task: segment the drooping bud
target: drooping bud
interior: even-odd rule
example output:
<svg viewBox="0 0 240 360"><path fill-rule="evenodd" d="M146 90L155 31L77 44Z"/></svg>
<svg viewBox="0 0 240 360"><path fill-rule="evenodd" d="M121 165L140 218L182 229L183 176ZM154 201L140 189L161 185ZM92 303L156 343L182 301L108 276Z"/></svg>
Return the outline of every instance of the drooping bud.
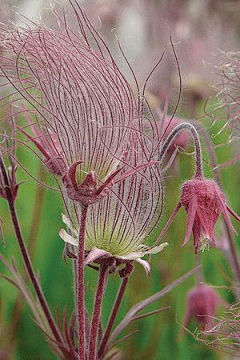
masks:
<svg viewBox="0 0 240 360"><path fill-rule="evenodd" d="M187 309L184 321L184 326L187 327L192 317L197 321L199 327L203 330L207 330L211 329L214 325L214 316L220 302L220 299L217 293L211 286L201 283L195 287L188 293L187 300Z"/></svg>
<svg viewBox="0 0 240 360"><path fill-rule="evenodd" d="M216 246L216 241L214 231L216 223L220 215L223 214L225 220L229 228L236 233L235 229L231 223L228 211L240 222L240 218L227 206L225 196L215 181L202 178L195 178L184 183L180 202L184 207L187 213L187 229L183 245L185 245L190 239L191 232L193 232L195 253L199 250L203 250L210 246Z"/></svg>

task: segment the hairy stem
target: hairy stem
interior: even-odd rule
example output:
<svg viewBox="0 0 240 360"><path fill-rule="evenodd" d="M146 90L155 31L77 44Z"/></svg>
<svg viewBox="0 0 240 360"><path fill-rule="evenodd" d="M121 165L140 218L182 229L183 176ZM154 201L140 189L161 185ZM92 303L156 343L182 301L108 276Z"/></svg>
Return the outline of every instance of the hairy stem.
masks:
<svg viewBox="0 0 240 360"><path fill-rule="evenodd" d="M35 253L36 245L36 241L40 226L40 219L42 214L43 206L45 191L44 187L37 187L34 203L34 209L32 218L31 225L30 233L28 241L28 253L32 260L33 260ZM11 335L11 340L15 338L16 331L17 329L17 325L21 316L24 304L23 298L20 293L17 297L14 307L12 315L11 327L10 331ZM43 178L44 174L42 164L40 164L39 171L39 177ZM28 276L26 272L24 272L23 277L24 280L27 284Z"/></svg>
<svg viewBox="0 0 240 360"><path fill-rule="evenodd" d="M78 255L77 262L77 291L78 325L78 360L85 360L85 352L86 348L85 343L86 342L85 335L85 302L84 297L85 299L84 277L84 273L85 239L86 225L87 217L88 205L82 205L81 219L79 237Z"/></svg>
<svg viewBox="0 0 240 360"><path fill-rule="evenodd" d="M202 177L203 175L202 162L202 156L200 139L197 131L195 127L191 124L186 122L179 125L175 127L164 142L162 146L161 151L159 155L159 160L163 160L164 156L165 156L168 149L175 137L181 132L185 130L188 130L191 134L193 138L195 147L195 160L196 166L195 173L195 177Z"/></svg>
<svg viewBox="0 0 240 360"><path fill-rule="evenodd" d="M118 292L113 309L111 314L106 328L105 333L101 342L98 354L99 358L103 355L105 347L106 344L111 332L113 326L119 309L123 298L128 281L129 278L127 277L123 278L123 279Z"/></svg>
<svg viewBox="0 0 240 360"><path fill-rule="evenodd" d="M103 297L104 292L108 274L108 266L106 265L101 265L100 267L98 285L95 297L95 300L91 326L89 344L89 356L88 360L96 360L97 351L96 347L97 343L97 338L99 326L101 315L101 309Z"/></svg>
<svg viewBox="0 0 240 360"><path fill-rule="evenodd" d="M44 296L39 282L35 273L34 272L32 263L27 249L23 239L18 219L15 207L15 203L11 191L9 184L9 181L3 161L0 156L0 166L2 173L5 185L6 198L7 200L15 233L27 272L34 288L37 296L52 332L57 342L63 343L60 332L55 323L50 310L48 306L47 302Z"/></svg>

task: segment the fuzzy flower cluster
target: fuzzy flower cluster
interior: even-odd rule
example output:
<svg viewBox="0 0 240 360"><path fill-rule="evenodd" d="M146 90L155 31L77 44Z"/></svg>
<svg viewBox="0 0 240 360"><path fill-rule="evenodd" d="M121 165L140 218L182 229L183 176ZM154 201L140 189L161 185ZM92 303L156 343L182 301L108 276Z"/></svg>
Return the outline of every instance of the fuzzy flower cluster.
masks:
<svg viewBox="0 0 240 360"><path fill-rule="evenodd" d="M217 246L214 231L215 226L220 214L223 214L225 220L229 228L236 233L231 222L228 212L230 212L238 221L240 218L228 206L224 195L215 181L206 179L195 179L188 181L184 184L182 189L181 204L185 209L188 215L187 224L187 229L183 245L185 245L189 240L192 231L193 232L195 253L199 250L203 250L210 246Z"/></svg>
<svg viewBox="0 0 240 360"><path fill-rule="evenodd" d="M193 231L195 252L209 245L215 245L214 228L218 218L222 213L230 229L234 231L229 218L228 211L239 221L239 217L227 206L223 193L214 181L204 179L201 168L201 154L200 143L195 128L190 124L180 123L167 118L168 125L164 132L160 129L157 120L144 117L144 97L134 95L129 84L117 66L107 46L93 27L80 7L71 2L78 25L78 31L72 31L64 14L58 16L59 30L53 30L44 26L30 23L28 27L8 29L1 32L1 41L4 49L0 55L0 76L3 82L2 87L8 93L3 99L3 105L16 107L16 113L22 113L26 119L26 125L18 125L18 129L26 139L25 145L34 151L38 149L40 158L50 172L56 177L66 204L68 216L63 219L70 231L61 230L61 236L65 242L78 246L81 207L92 205L87 217L85 248L89 263L105 256L110 256L123 260L141 259L143 255L160 251L164 246L147 248L146 241L153 232L162 213L163 195L160 165L166 151L174 151L173 145L184 147L189 143L186 130L191 131L195 142L197 171L195 178L183 184L181 200L166 226L167 228L182 205L188 214L187 229L184 244L188 241ZM73 206L68 207L69 199L73 200ZM143 263L148 272L150 265Z"/></svg>
<svg viewBox="0 0 240 360"><path fill-rule="evenodd" d="M131 89L102 42L94 35L92 36L98 46L98 50L93 50L81 21L85 23L85 27L90 27L83 13L79 11L77 15L79 22L79 34L72 33L64 19L59 19L61 31L54 31L42 25L31 28L18 28L1 35L4 46L4 50L1 56L1 77L8 81L5 87L15 96L11 103L27 102L27 107L22 104L22 110L28 119L28 125L21 128L22 133L37 147L42 155L42 159L50 171L55 175L61 176L69 197L74 200L81 202L96 202L106 193L106 188L120 171L122 163L127 157L129 145L129 132L136 114L136 103ZM10 104L8 97L6 103Z"/></svg>
<svg viewBox="0 0 240 360"><path fill-rule="evenodd" d="M162 250L166 244L149 249L146 242L155 229L161 215L163 199L162 182L157 149L160 143L157 121L145 118L142 99L134 95L127 81L117 66L107 46L92 26L81 8L71 3L79 26L78 31L72 32L64 14L58 16L59 30L53 30L41 25L31 24L27 27L10 29L1 33L3 48L0 58L0 76L4 82L3 87L8 95L2 99L4 104L16 106L16 114L21 113L26 120L26 124L16 127L25 139L25 145L38 153L40 159L55 177L61 189L67 209L68 216L62 217L69 231L61 230L60 234L64 241L77 246L79 241L81 210L84 206L90 206L87 218L85 248L88 263L103 257L113 257L119 261L129 261L137 259L149 272L149 264L142 257ZM69 199L74 201L69 207Z"/></svg>

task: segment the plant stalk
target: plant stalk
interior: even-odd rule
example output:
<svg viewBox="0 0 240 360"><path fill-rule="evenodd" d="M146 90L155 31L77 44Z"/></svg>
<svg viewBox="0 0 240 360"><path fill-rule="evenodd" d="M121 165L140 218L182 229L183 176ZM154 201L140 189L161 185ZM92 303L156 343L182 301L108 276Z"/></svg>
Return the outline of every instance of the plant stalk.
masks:
<svg viewBox="0 0 240 360"><path fill-rule="evenodd" d="M60 332L55 323L50 310L48 306L47 302L44 296L39 282L35 273L34 272L32 263L27 249L23 239L18 219L15 207L15 203L13 198L9 184L9 180L5 168L3 161L0 156L0 167L3 175L5 186L6 197L8 204L15 233L19 246L23 259L26 269L28 273L37 296L45 315L48 323L55 338L57 342L63 344L63 340L61 336Z"/></svg>
<svg viewBox="0 0 240 360"><path fill-rule="evenodd" d="M123 298L128 281L128 279L130 278L127 277L123 278L118 293L116 297L115 303L106 328L103 338L101 342L98 354L99 358L103 355L106 343L107 343L109 337L116 318L118 312Z"/></svg>
<svg viewBox="0 0 240 360"><path fill-rule="evenodd" d="M87 217L88 205L82 205L81 219L79 237L78 255L77 262L77 304L78 312L77 310L78 316L78 360L85 360L85 352L86 348L85 343L86 343L85 334L85 301L84 272L85 248L85 239L86 225Z"/></svg>
<svg viewBox="0 0 240 360"><path fill-rule="evenodd" d="M200 178L203 176L202 161L202 156L200 139L198 133L196 129L192 124L185 122L175 127L164 142L160 153L159 158L161 161L164 157L169 147L176 136L181 132L185 130L188 130L191 134L194 141L195 149L195 162L196 166L195 171L195 178Z"/></svg>
<svg viewBox="0 0 240 360"><path fill-rule="evenodd" d="M31 224L31 228L29 237L28 242L28 251L29 255L33 261L35 255L36 243L37 236L39 232L40 224L40 219L42 214L43 208L44 199L45 191L44 187L37 187L34 203L34 209ZM20 293L17 297L13 310L10 334L12 340L14 339L17 330L17 326L22 313L23 307L24 305L23 298ZM39 172L39 177L44 177L44 171L42 166L40 163ZM24 281L27 282L28 280L28 275L24 271L23 276Z"/></svg>
<svg viewBox="0 0 240 360"><path fill-rule="evenodd" d="M104 292L108 274L108 266L106 265L100 265L98 285L95 297L95 300L91 326L89 344L89 359L87 360L96 360L97 351L96 347L97 343L97 339L101 314L101 309Z"/></svg>

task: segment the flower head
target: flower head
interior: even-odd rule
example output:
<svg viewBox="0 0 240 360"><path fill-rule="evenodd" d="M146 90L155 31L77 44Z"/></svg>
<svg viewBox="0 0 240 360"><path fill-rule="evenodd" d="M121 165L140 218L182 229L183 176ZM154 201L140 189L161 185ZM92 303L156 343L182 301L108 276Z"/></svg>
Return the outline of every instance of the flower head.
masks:
<svg viewBox="0 0 240 360"><path fill-rule="evenodd" d="M92 203L99 200L106 194L114 179L121 171L119 163L126 158L130 144L129 134L134 118L137 114L137 103L128 83L118 68L109 50L104 42L96 32L81 9L72 3L74 15L77 19L79 26L78 32L70 29L66 16L58 14L59 30L55 31L40 25L25 27L2 32L2 43L5 51L1 54L1 75L5 80L6 89L15 89L11 94L16 96L6 98L14 103L27 101L28 109L23 105L23 112L28 119L29 125L19 128L25 135L38 149L43 156L43 161L52 173L61 176L69 197L73 200L85 203Z"/></svg>
<svg viewBox="0 0 240 360"><path fill-rule="evenodd" d="M119 183L113 185L112 189L108 195L101 202L93 204L88 214L86 229L85 249L86 253L86 264L111 258L115 259L117 264L126 263L136 260L144 266L146 272L150 272L150 267L147 261L141 259L143 256L153 254L162 250L167 244L165 243L155 247L151 248L147 246L147 242L154 230L161 213L161 199L162 193L158 165L152 165L139 170ZM63 228L60 232L60 236L64 241L78 247L79 224L72 221L63 215L63 222L68 226L68 233Z"/></svg>
<svg viewBox="0 0 240 360"><path fill-rule="evenodd" d="M225 220L229 228L234 232L236 232L231 223L228 213L229 212L239 220L239 217L227 206L225 196L215 181L202 178L195 178L184 183L180 202L184 207L187 213L187 229L183 245L185 245L190 239L191 232L193 232L195 253L199 250L203 250L209 246L216 246L216 241L214 231L216 223L220 215L223 214Z"/></svg>
<svg viewBox="0 0 240 360"><path fill-rule="evenodd" d="M184 321L184 326L187 327L189 323L191 318L195 318L199 325L202 330L210 330L213 326L213 318L215 314L220 301L220 299L217 293L211 286L201 283L195 287L188 293L187 302L187 309Z"/></svg>
<svg viewBox="0 0 240 360"><path fill-rule="evenodd" d="M220 215L222 214L227 225L232 231L236 233L229 216L229 212L237 220L240 222L240 217L228 206L224 195L217 183L213 180L206 179L202 176L196 176L193 179L188 181L183 184L181 198L168 221L159 236L155 244L157 244L165 233L173 221L181 207L183 205L187 213L187 228L185 238L183 244L184 245L190 240L191 232L193 233L195 253L196 254L198 250L203 250L211 246L215 246L217 245L214 232L215 226Z"/></svg>

